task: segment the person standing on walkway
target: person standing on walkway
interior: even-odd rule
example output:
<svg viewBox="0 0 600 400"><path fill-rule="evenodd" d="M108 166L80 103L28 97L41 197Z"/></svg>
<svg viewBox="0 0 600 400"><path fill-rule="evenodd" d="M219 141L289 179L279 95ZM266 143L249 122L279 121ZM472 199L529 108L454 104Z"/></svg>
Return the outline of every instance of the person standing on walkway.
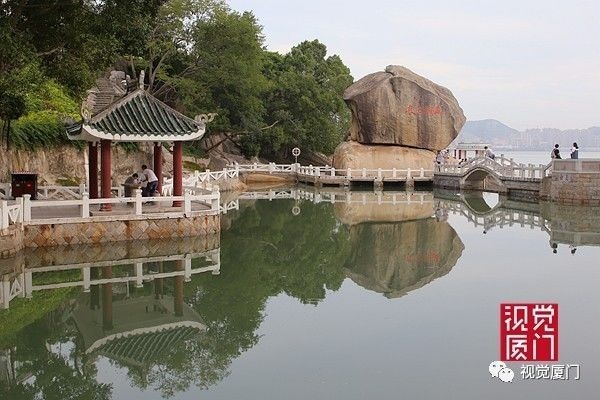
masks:
<svg viewBox="0 0 600 400"><path fill-rule="evenodd" d="M562 157L560 155L559 148L559 144L555 144L554 148L551 153L551 158L554 159L562 159Z"/></svg>
<svg viewBox="0 0 600 400"><path fill-rule="evenodd" d="M147 185L142 192L143 197L149 197L153 196L153 195L156 190L158 183L158 179L154 172L145 165L142 165L142 180L147 181Z"/></svg>
<svg viewBox="0 0 600 400"><path fill-rule="evenodd" d="M484 149L484 153L485 157L487 157L493 160L494 158L495 160L495 155L492 151L488 146L485 146Z"/></svg>
<svg viewBox="0 0 600 400"><path fill-rule="evenodd" d="M573 159L578 159L578 153L579 149L577 144L578 143L574 142L570 154L570 158Z"/></svg>

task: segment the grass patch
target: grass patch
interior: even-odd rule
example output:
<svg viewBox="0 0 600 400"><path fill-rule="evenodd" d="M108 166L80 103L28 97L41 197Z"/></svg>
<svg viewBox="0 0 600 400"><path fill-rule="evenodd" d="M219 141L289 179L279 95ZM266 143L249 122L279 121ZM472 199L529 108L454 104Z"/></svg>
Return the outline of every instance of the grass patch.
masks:
<svg viewBox="0 0 600 400"><path fill-rule="evenodd" d="M183 166L186 170L191 171L198 171L203 172L206 170L206 166L205 165L201 165L197 163L190 161L183 161Z"/></svg>
<svg viewBox="0 0 600 400"><path fill-rule="evenodd" d="M74 177L58 177L56 181L57 184L63 186L77 186L80 184L80 180L78 178Z"/></svg>

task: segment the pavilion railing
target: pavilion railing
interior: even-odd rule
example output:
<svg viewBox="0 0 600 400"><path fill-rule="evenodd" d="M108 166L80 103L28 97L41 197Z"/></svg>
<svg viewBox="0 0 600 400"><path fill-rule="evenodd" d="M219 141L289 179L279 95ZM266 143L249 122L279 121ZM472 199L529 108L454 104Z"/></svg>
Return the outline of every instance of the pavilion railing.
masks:
<svg viewBox="0 0 600 400"><path fill-rule="evenodd" d="M16 204L9 205L6 200L0 200L0 230L7 229L9 226L22 224L23 220L23 199L21 198L17 200Z"/></svg>
<svg viewBox="0 0 600 400"><path fill-rule="evenodd" d="M89 191L86 186L87 185L82 184L77 186L62 186L58 185L38 186L37 189L37 198L41 200L57 200L78 199L82 199L82 194ZM0 199L4 199L7 200L12 198L12 189L10 183L0 183ZM111 188L111 191L115 196L122 197L124 192L123 187L116 186Z"/></svg>
<svg viewBox="0 0 600 400"><path fill-rule="evenodd" d="M74 223L98 221L106 221L129 220L139 218L182 218L215 213L219 213L221 209L220 202L220 193L217 191L198 193L187 192L182 196L141 197L141 190L136 190L135 197L122 197L90 199L87 193L84 193L82 199L68 200L40 200L32 201L30 194L17 199L15 204L10 205L4 200L0 202L0 226L3 230L11 225L33 225L63 223ZM55 217L51 218L43 217L39 218L32 216L34 209L43 209L50 214L62 207L64 209L70 207L78 207L78 216ZM98 211L104 205L125 205L130 206L120 208L114 212L105 214ZM173 202L182 202L182 207L172 207ZM152 202L152 207L146 207ZM158 203L160 207L154 207Z"/></svg>

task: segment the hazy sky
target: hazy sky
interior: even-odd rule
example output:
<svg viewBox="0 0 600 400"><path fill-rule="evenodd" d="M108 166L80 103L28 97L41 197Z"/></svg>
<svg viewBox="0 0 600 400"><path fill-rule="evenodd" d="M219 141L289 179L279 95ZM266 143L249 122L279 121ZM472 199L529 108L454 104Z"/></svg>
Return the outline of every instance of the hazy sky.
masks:
<svg viewBox="0 0 600 400"><path fill-rule="evenodd" d="M338 54L350 68L355 79L384 68L390 64L402 65L450 89L457 98L469 120L495 118L517 129L541 127L582 128L600 125L600 0L579 1L527 0L478 1L394 0L363 1L351 0L228 0L235 10L252 10L262 23L268 49L285 52L301 41L316 38L326 44L330 54Z"/></svg>

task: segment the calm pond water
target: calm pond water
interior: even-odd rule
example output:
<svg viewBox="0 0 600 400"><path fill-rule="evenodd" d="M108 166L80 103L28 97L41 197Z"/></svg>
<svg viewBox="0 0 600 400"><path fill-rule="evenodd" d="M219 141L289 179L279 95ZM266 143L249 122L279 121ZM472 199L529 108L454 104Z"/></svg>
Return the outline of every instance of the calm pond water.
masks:
<svg viewBox="0 0 600 400"><path fill-rule="evenodd" d="M221 237L195 238L171 242L121 243L103 247L68 248L29 252L11 265L0 264L5 281L30 274L34 289L31 299L12 299L9 309L0 311L0 399L366 399L371 398L448 399L596 399L600 384L600 291L600 214L598 210L504 201L493 195L461 197L449 192L391 193L316 193L309 191L287 200L240 200L239 209L223 216ZM580 364L581 380L560 381L522 380L519 363L508 363L516 375L512 385L489 377L488 364L499 357L499 305L503 302L557 302L560 308L560 364Z"/></svg>

